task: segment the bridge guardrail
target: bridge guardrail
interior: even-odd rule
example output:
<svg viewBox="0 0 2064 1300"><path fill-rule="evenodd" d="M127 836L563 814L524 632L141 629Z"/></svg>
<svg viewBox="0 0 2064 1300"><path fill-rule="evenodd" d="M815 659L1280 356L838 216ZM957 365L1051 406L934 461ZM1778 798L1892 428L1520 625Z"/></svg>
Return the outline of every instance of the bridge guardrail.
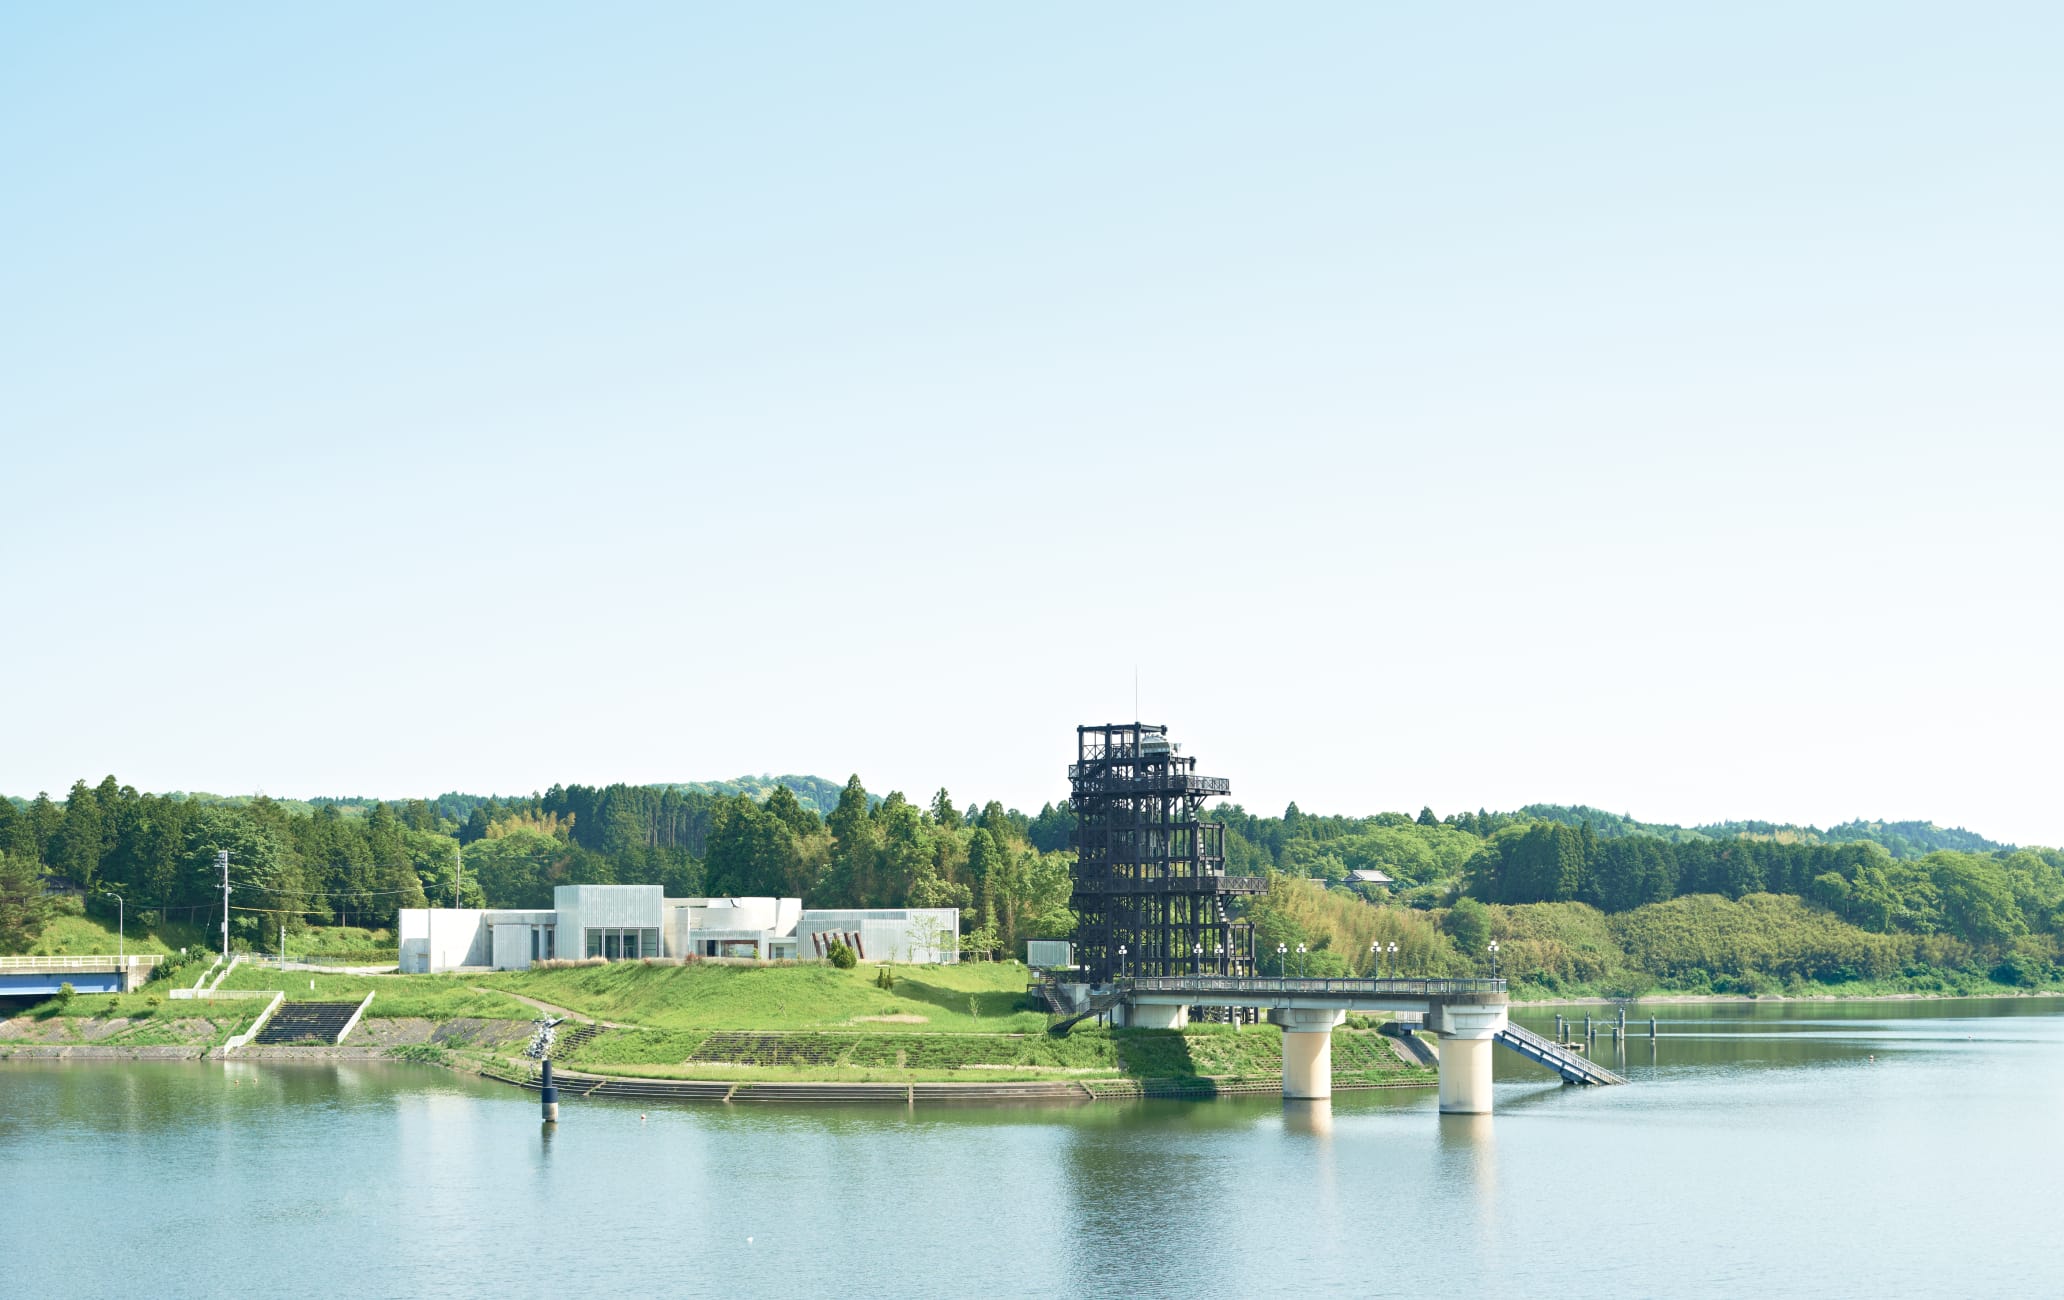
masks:
<svg viewBox="0 0 2064 1300"><path fill-rule="evenodd" d="M1431 996L1507 993L1506 979L1406 978L1360 979L1222 976L1198 976L1144 976L1120 977L1115 986L1127 992L1195 993L1204 1002L1211 993L1244 994L1266 993L1338 995L1345 994Z"/></svg>
<svg viewBox="0 0 2064 1300"><path fill-rule="evenodd" d="M163 960L161 954L139 954L123 956L107 955L0 956L0 970L29 970L33 971L70 970L104 970L129 966L154 967Z"/></svg>

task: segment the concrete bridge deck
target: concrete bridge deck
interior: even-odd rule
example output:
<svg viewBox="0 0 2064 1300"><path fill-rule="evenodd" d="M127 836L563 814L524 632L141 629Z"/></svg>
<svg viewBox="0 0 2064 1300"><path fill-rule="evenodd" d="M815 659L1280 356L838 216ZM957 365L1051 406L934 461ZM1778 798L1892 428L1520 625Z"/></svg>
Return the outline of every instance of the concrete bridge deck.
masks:
<svg viewBox="0 0 2064 1300"><path fill-rule="evenodd" d="M62 985L69 983L76 993L126 993L142 985L163 958L156 954L129 955L0 956L0 997L47 997L60 993Z"/></svg>
<svg viewBox="0 0 2064 1300"><path fill-rule="evenodd" d="M1471 1003L1503 1006L1507 1001L1507 982L1500 979L1395 978L1379 979L1179 975L1122 977L1113 984L1124 1001L1138 1005L1222 1005L1270 1009L1313 1007L1359 1012L1428 1011L1435 1003Z"/></svg>
<svg viewBox="0 0 2064 1300"><path fill-rule="evenodd" d="M1614 1084L1626 1081L1554 1043L1510 1023L1505 980L1425 978L1349 979L1207 975L1124 976L1105 986L1051 986L1049 1001L1073 1011L1056 1029L1105 1010L1115 1023L1137 1028L1184 1029L1192 1006L1223 1006L1262 1009L1284 1031L1283 1084L1285 1098L1321 1098L1331 1096L1331 1034L1350 1012L1415 1015L1438 1037L1440 1110L1450 1113L1489 1113L1492 1108L1491 1049L1501 1045L1577 1084Z"/></svg>

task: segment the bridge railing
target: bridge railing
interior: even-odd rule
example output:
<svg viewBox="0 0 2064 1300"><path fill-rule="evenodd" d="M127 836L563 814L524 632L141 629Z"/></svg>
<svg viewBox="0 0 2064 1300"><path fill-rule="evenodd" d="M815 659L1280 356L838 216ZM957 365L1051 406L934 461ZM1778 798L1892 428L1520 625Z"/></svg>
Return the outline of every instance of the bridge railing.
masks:
<svg viewBox="0 0 2064 1300"><path fill-rule="evenodd" d="M0 956L0 970L22 970L36 972L75 970L88 971L102 971L118 969L127 966L155 967L163 958L157 954L136 954L123 956L100 955Z"/></svg>
<svg viewBox="0 0 2064 1300"><path fill-rule="evenodd" d="M1220 976L1124 976L1115 982L1121 991L1140 993L1173 993L1196 994L1205 1002L1211 993L1237 994L1392 995L1419 997L1506 993L1506 979L1470 978L1393 978L1375 979Z"/></svg>

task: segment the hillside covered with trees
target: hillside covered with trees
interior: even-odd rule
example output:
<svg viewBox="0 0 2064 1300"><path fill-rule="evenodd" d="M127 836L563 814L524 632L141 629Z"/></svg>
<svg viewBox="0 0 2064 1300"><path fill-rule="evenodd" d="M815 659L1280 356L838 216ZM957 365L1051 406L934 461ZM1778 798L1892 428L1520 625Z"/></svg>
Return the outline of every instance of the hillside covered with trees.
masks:
<svg viewBox="0 0 2064 1300"><path fill-rule="evenodd" d="M1263 816L1222 804L1230 872L1275 877L1270 893L1250 906L1268 953L1303 944L1310 973L1370 970L1372 942L1397 943L1401 967L1435 973L1483 969L1488 939L1500 938L1508 973L1548 991L1650 983L1695 990L1957 977L2034 985L2054 979L2064 928L2064 855L1919 823L1854 822L1827 830L1753 822L1673 827L1580 807L1533 805L1513 812L1405 813ZM121 892L133 917L212 922L221 906L216 850L231 850L232 940L253 944L318 925L389 925L396 908L414 906L547 906L558 883L657 883L673 896L763 894L805 897L818 906L960 906L965 952L1021 955L1025 939L1067 935L1072 816L1064 801L1028 815L993 802L960 807L943 789L924 805L809 776L643 786L563 786L515 799L452 793L426 799L321 798L302 801L139 792L109 777L96 786L76 783L63 799L0 799L0 947L25 945L56 898L72 894L97 913ZM1347 884L1356 869L1379 869L1396 883L1374 891Z"/></svg>

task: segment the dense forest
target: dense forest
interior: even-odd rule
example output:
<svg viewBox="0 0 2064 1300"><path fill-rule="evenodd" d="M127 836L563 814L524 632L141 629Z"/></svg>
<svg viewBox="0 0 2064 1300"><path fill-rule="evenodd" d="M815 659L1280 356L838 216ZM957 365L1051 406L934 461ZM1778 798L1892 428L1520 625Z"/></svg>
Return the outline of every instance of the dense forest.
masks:
<svg viewBox="0 0 2064 1300"><path fill-rule="evenodd" d="M966 951L1021 951L1024 938L1070 930L1068 855L1033 847L1032 820L995 802L958 808L943 789L922 807L895 793L876 799L856 777L843 784L788 777L693 785L592 787L572 785L511 799L455 795L409 800L223 798L141 793L109 776L95 787L76 782L64 800L0 798L0 947L19 947L33 937L53 898L76 896L91 910L112 910L119 894L132 917L190 921L219 917L222 899L216 853L230 851L231 941L255 945L320 924L389 926L397 908L432 906L549 907L554 885L582 883L653 883L677 895L799 895L822 907L960 906Z"/></svg>
<svg viewBox="0 0 2064 1300"><path fill-rule="evenodd" d="M559 883L659 883L673 896L756 894L801 896L820 906L960 906L964 951L1021 955L1026 938L1066 936L1073 818L1064 801L1028 815L993 802L960 806L942 789L924 804L814 777L782 776L696 784L565 786L514 799L460 794L392 801L143 794L114 780L75 784L64 799L0 799L0 946L21 946L55 897L76 896L98 911L118 892L132 915L195 921L220 916L216 850L229 849L233 939L246 943L320 924L386 925L398 906L546 906ZM1961 970L2023 985L2053 979L2064 928L2064 855L1919 823L1854 822L1827 830L1753 822L1671 827L1582 807L1534 805L1514 811L1327 816L1297 809L1267 817L1224 803L1228 871L1275 878L1270 892L1249 907L1268 951L1305 945L1310 972L1370 970L1372 942L1427 971L1479 969L1488 937L1505 942L1512 973L1550 988L1597 983L1633 969L1689 986L1737 981L1883 979L1924 970ZM1375 893L1347 882L1358 868L1379 869L1396 883Z"/></svg>

